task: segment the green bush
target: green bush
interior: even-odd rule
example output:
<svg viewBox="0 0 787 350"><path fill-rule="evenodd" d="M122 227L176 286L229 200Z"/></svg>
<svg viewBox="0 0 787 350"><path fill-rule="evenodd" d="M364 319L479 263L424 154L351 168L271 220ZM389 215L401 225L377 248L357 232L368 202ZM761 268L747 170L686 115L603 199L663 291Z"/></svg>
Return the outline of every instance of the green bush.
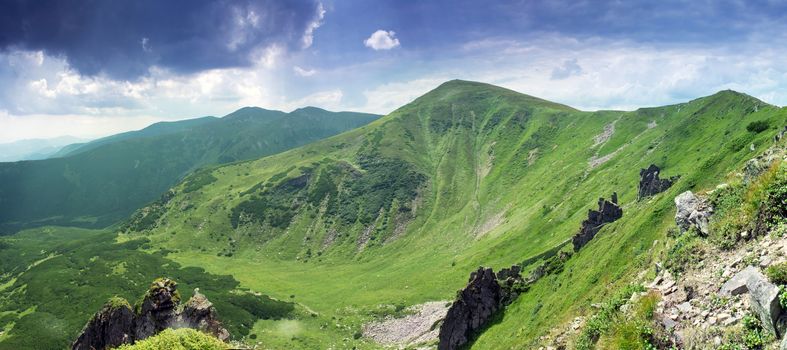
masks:
<svg viewBox="0 0 787 350"><path fill-rule="evenodd" d="M667 251L665 261L665 267L674 273L679 273L684 271L686 267L701 260L705 253L706 249L703 241L697 234L695 229L691 229L677 238Z"/></svg>
<svg viewBox="0 0 787 350"><path fill-rule="evenodd" d="M770 124L766 121L755 121L750 123L746 126L746 130L750 132L759 133L764 131L768 129Z"/></svg>
<svg viewBox="0 0 787 350"><path fill-rule="evenodd" d="M135 343L132 345L124 345L116 349L119 350L157 350L161 349L176 350L224 350L229 348L226 344L214 337L196 330L188 328L175 329L167 329L154 336Z"/></svg>
<svg viewBox="0 0 787 350"><path fill-rule="evenodd" d="M776 264L769 266L766 270L766 274L769 279L774 283L779 285L783 285L787 284L787 262L781 262L783 263Z"/></svg>

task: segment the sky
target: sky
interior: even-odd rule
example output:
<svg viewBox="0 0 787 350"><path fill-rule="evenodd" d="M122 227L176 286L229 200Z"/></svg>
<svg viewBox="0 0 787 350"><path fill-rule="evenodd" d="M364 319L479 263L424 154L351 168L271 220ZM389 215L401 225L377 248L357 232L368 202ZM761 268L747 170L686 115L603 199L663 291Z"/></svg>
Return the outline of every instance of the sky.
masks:
<svg viewBox="0 0 787 350"><path fill-rule="evenodd" d="M0 3L0 142L67 135L90 138L141 128L152 123L211 115L220 117L246 105L287 111L306 106L387 114L450 79L483 81L585 110L637 108L682 102L730 88L779 106L787 105L787 1L608 1L556 0L552 1L268 0L211 1L197 0L5 0Z"/></svg>

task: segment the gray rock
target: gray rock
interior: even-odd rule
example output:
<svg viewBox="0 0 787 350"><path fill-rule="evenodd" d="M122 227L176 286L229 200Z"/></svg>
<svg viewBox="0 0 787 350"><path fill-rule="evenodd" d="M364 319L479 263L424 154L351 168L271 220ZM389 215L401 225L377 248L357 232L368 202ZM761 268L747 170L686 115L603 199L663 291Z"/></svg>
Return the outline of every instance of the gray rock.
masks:
<svg viewBox="0 0 787 350"><path fill-rule="evenodd" d="M495 313L500 309L501 299L501 288L492 269L480 267L477 271L471 273L470 279L466 287L458 294L457 298L450 307L440 328L438 350L451 350L458 349L467 344L471 336L489 322Z"/></svg>
<svg viewBox="0 0 787 350"><path fill-rule="evenodd" d="M72 350L87 350L113 348L128 343L133 339L134 333L134 322L135 316L130 306L125 299L118 298L105 304L103 308L92 317L90 321L86 324L77 340L72 345Z"/></svg>
<svg viewBox="0 0 787 350"><path fill-rule="evenodd" d="M676 205L676 213L675 220L677 225L684 231L693 227L697 228L699 232L706 236L708 233L709 218L712 213L712 209L708 203L694 194L689 190L675 197L674 201Z"/></svg>
<svg viewBox="0 0 787 350"><path fill-rule="evenodd" d="M617 197L617 193L613 193L610 202L600 197L598 203L598 210L589 210L587 219L582 222L579 232L573 236L572 240L574 251L578 251L582 247L588 243L601 229L605 225L621 218L624 213L618 204Z"/></svg>
<svg viewBox="0 0 787 350"><path fill-rule="evenodd" d="M679 179L679 176L670 177L669 179L661 179L659 176L661 169L653 163L646 169L641 169L640 174L640 179L638 193L638 199L649 197L667 190L673 183Z"/></svg>
<svg viewBox="0 0 787 350"><path fill-rule="evenodd" d="M736 274L726 282L722 286L719 292L719 295L728 297L745 293L748 291L747 282L751 277L755 275L759 275L764 278L757 268L753 266L749 266L744 269Z"/></svg>
<svg viewBox="0 0 787 350"><path fill-rule="evenodd" d="M778 298L779 288L774 284L770 282L760 273L751 276L747 281L747 287L749 291L750 302L750 306L754 312L758 315L764 327L778 337L780 335L777 328L777 324L782 311Z"/></svg>

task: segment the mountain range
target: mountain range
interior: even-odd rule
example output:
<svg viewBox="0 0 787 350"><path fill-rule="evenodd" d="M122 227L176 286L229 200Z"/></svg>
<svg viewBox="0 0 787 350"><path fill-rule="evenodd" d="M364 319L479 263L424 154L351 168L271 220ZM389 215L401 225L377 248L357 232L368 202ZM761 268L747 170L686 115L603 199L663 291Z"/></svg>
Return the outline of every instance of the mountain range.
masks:
<svg viewBox="0 0 787 350"><path fill-rule="evenodd" d="M477 282L479 265L499 269L513 266L524 275L543 272L478 330L469 334L472 349L538 348L555 327L602 312L595 306L626 289L674 248L675 197L688 190L704 191L726 181L752 158L769 149L787 121L787 110L730 90L678 104L627 111L585 111L484 83L451 80L383 117L353 113L335 114L310 107L288 113L246 108L219 119L205 118L182 124L155 125L131 136L122 134L67 150L63 158L0 165L0 218L8 232L46 224L100 228L96 229L50 226L28 229L0 239L0 324L8 324L0 338L0 350L30 346L32 338L50 348L62 348L74 340L89 317L113 294L132 300L148 282L161 275L180 281L182 290L198 287L213 303L234 340L270 348L345 348L374 349L386 346L418 346L421 335L428 346L436 345L440 323L431 323L414 338L395 339L396 327L375 333L375 326L437 309L442 311L460 301L469 279ZM579 247L569 244L596 207L607 205L598 198L608 198L622 211ZM671 182L645 198L640 194L641 171L653 165Z"/></svg>
<svg viewBox="0 0 787 350"><path fill-rule="evenodd" d="M55 224L84 227L104 227L120 219L142 205L155 199L190 172L202 167L250 159L283 151L360 126L376 119L377 115L347 112L332 112L312 107L302 108L289 113L252 107L246 107L220 118L207 117L175 122L158 123L141 130L119 134L85 143L66 147L49 159L8 163L0 163L0 233L15 232L21 228Z"/></svg>

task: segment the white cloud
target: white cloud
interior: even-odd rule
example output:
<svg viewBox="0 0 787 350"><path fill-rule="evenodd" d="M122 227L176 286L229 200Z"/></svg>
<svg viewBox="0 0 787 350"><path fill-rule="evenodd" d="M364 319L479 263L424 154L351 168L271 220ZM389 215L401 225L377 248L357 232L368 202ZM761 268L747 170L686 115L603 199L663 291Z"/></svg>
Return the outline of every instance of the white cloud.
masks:
<svg viewBox="0 0 787 350"><path fill-rule="evenodd" d="M152 50L150 46L150 42L149 38L145 37L143 37L140 42L143 50L145 52L151 52Z"/></svg>
<svg viewBox="0 0 787 350"><path fill-rule="evenodd" d="M312 69L305 69L299 66L295 66L294 65L293 70L298 76L304 77L308 77L312 76L316 74L316 70Z"/></svg>
<svg viewBox="0 0 787 350"><path fill-rule="evenodd" d="M303 49L311 47L313 43L313 39L314 31L322 25L322 21L324 18L326 11L324 8L322 3L318 3L317 14L317 18L313 21L308 24L306 29L302 37L302 45Z"/></svg>
<svg viewBox="0 0 787 350"><path fill-rule="evenodd" d="M363 94L366 99L366 103L362 106L354 109L357 110L374 113L387 114L408 103L438 86L440 84L451 79L447 76L433 76L428 78L416 79L408 81L388 83L364 91Z"/></svg>
<svg viewBox="0 0 787 350"><path fill-rule="evenodd" d="M370 37L364 41L364 45L375 50L389 50L396 47L400 46L400 42L395 36L395 32L393 31L378 30L372 33Z"/></svg>
<svg viewBox="0 0 787 350"><path fill-rule="evenodd" d="M332 110L338 110L342 109L342 99L344 95L341 89L333 89L335 90L322 91L314 93L288 103L289 108L282 108L285 110L291 110L307 106L312 106Z"/></svg>

